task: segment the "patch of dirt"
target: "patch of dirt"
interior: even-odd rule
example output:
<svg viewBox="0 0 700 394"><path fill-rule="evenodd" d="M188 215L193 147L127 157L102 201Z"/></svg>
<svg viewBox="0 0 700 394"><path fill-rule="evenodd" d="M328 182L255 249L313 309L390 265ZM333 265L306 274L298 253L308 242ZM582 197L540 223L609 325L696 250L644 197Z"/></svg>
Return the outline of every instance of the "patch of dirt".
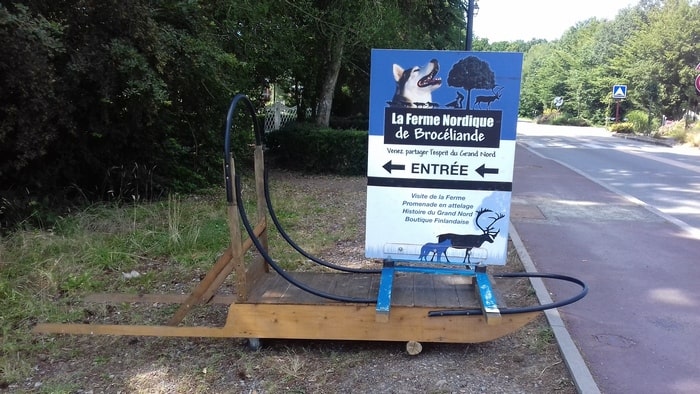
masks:
<svg viewBox="0 0 700 394"><path fill-rule="evenodd" d="M36 357L33 375L25 381L8 386L0 391L25 392L117 393L456 393L576 393L575 388L545 319L542 314L534 322L511 334L490 342L478 344L449 344L423 343L423 351L417 356L408 355L402 342L322 341L300 340L264 340L259 350L251 350L245 339L125 337L37 335L36 345L47 349ZM293 192L290 198L312 195L325 202L325 215L303 220L296 232L342 231L343 223L351 220L354 231L343 234L331 248L319 252L320 257L359 268L377 264L364 258L364 221L366 180L362 177L307 176L279 172L273 175L271 181L275 188L287 188ZM530 305L537 302L527 280L497 280L503 298L509 306ZM227 310L225 305L196 307L187 323L216 326L224 322ZM113 308L96 307L86 309L90 321L99 321L103 315L112 317L112 322L121 322ZM508 265L490 271L522 271L522 265L511 247ZM139 308L127 304L119 313L135 313ZM159 313L172 312L172 307L165 308L155 305ZM146 311L144 321L153 319Z"/></svg>

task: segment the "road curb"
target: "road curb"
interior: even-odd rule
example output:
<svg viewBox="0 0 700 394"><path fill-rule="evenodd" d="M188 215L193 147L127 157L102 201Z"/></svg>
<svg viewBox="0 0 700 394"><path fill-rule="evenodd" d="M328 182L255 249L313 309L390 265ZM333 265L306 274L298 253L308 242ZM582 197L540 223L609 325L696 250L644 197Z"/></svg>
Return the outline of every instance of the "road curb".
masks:
<svg viewBox="0 0 700 394"><path fill-rule="evenodd" d="M660 146L671 147L678 145L677 141L670 139L662 139L650 137L640 136L632 134L622 133L613 133L612 135L618 138L627 139L648 143Z"/></svg>
<svg viewBox="0 0 700 394"><path fill-rule="evenodd" d="M552 329L565 362L571 374L578 392L584 394L592 394L601 393L589 369L566 327L557 309L549 309L544 312L547 319ZM537 270L512 222L511 221L509 233L511 240L522 263L526 271L530 273L536 273ZM540 304L548 304L553 302L541 278L530 278L530 281L535 291Z"/></svg>

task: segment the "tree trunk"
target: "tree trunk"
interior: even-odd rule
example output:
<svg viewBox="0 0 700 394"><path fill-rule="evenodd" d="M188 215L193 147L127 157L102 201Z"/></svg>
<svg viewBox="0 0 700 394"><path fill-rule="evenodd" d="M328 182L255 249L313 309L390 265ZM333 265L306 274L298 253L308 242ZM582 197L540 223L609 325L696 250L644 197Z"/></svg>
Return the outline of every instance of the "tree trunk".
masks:
<svg viewBox="0 0 700 394"><path fill-rule="evenodd" d="M335 43L330 42L330 49L329 53L330 57L327 62L326 71L323 77L319 97L318 110L316 116L316 124L325 127L329 127L330 116L335 89L339 73L341 67L345 41L344 37L340 35Z"/></svg>

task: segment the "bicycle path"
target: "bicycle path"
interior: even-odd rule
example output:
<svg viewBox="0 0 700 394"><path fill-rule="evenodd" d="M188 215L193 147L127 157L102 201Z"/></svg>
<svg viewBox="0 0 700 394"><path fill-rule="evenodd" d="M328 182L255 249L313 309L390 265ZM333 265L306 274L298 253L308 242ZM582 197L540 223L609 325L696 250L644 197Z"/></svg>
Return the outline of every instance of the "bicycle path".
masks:
<svg viewBox="0 0 700 394"><path fill-rule="evenodd" d="M700 324L700 261L697 257L700 241L691 237L682 229L657 215L651 210L609 190L596 182L559 163L542 157L518 144L516 149L511 216L514 232L538 272L563 274L581 279L589 285L589 293L584 299L557 310L573 344L559 342L567 364L579 369L571 374L585 377L589 370L595 384L585 380L576 382L580 392L625 393L700 393L700 345L697 340ZM567 298L578 290L570 284L544 280L545 287L554 300ZM579 352L585 362L576 364L567 358Z"/></svg>

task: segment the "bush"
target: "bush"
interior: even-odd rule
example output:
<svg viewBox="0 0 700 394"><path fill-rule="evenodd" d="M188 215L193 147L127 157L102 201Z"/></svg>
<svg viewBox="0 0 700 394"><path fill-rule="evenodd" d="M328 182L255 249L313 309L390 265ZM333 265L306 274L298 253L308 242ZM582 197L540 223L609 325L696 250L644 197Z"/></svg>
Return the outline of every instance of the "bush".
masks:
<svg viewBox="0 0 700 394"><path fill-rule="evenodd" d="M635 133L646 134L649 130L649 118L648 114L644 111L638 110L634 110L627 113L626 116L627 122L632 124L633 132Z"/></svg>
<svg viewBox="0 0 700 394"><path fill-rule="evenodd" d="M588 120L578 117L573 117L565 113L552 109L547 109L541 116L536 119L537 124L565 125L583 127L590 126L591 124Z"/></svg>
<svg viewBox="0 0 700 394"><path fill-rule="evenodd" d="M367 116L354 116L350 117L331 117L329 126L334 129L347 130L369 130L369 120Z"/></svg>
<svg viewBox="0 0 700 394"><path fill-rule="evenodd" d="M310 124L296 124L265 135L265 143L274 166L312 173L328 173L342 175L366 175L367 164L368 132L357 130L335 130L327 128L323 128Z"/></svg>
<svg viewBox="0 0 700 394"><path fill-rule="evenodd" d="M609 131L616 133L623 133L630 134L634 133L634 126L632 123L628 122L621 122L619 123L614 123L609 126Z"/></svg>
<svg viewBox="0 0 700 394"><path fill-rule="evenodd" d="M700 123L693 123L686 126L686 120L680 120L682 121L673 122L663 126L655 133L654 132L655 137L664 138L670 138L682 143L689 144L693 146L700 146Z"/></svg>
<svg viewBox="0 0 700 394"><path fill-rule="evenodd" d="M541 124L552 124L554 120L562 115L562 113L557 110L553 109L545 109L542 115L536 118L536 123Z"/></svg>
<svg viewBox="0 0 700 394"><path fill-rule="evenodd" d="M551 124L556 125L566 125L571 126L586 127L591 125L589 121L583 118L577 117L571 117L565 114L554 119Z"/></svg>

